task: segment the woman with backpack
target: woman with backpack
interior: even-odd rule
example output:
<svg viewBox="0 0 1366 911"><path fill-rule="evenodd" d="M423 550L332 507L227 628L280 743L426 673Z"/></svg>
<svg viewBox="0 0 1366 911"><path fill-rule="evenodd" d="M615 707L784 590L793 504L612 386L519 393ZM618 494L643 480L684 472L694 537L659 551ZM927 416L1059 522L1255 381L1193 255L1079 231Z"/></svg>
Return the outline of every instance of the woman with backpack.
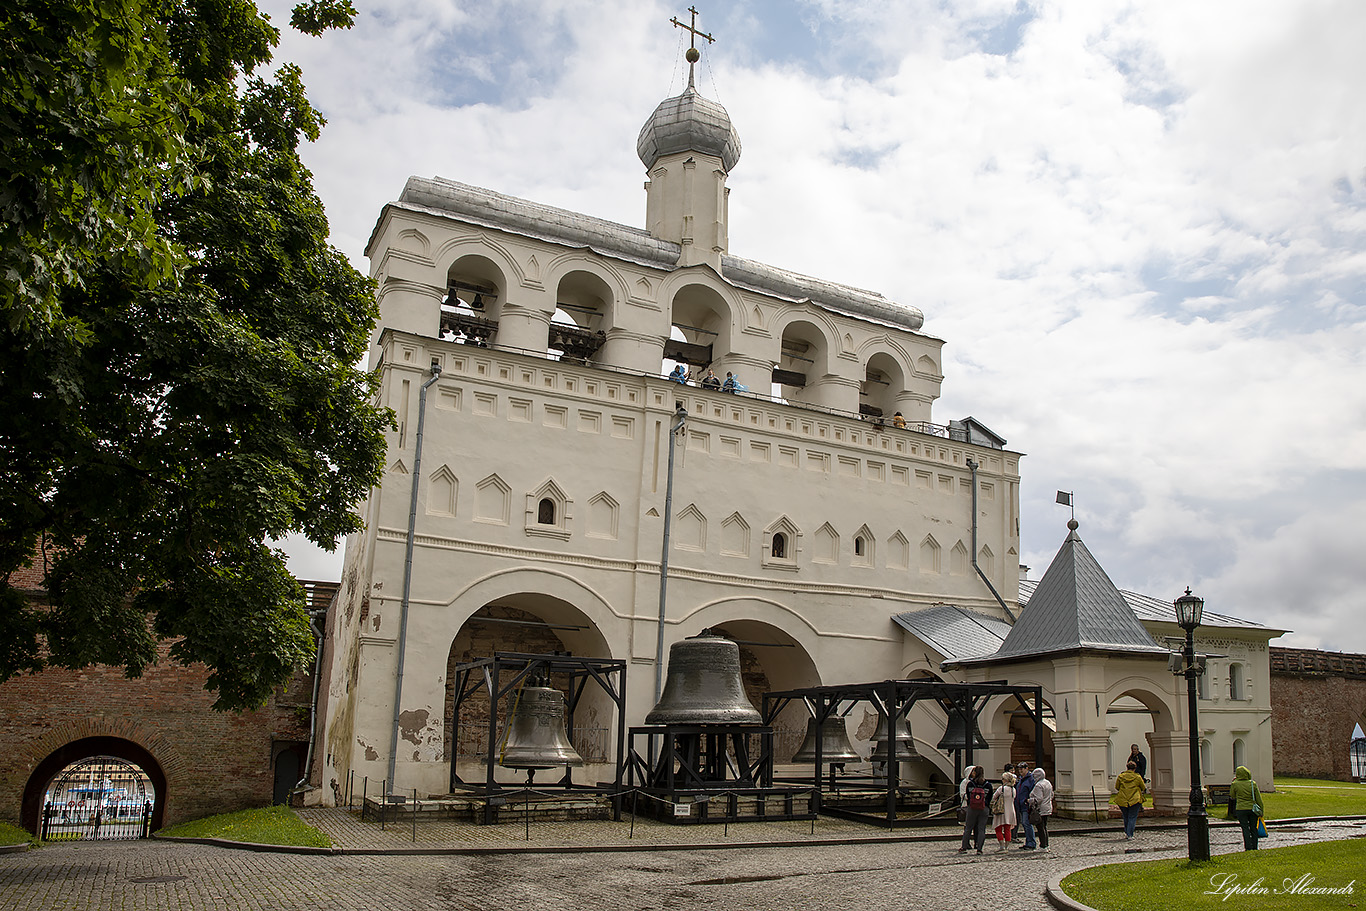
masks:
<svg viewBox="0 0 1366 911"><path fill-rule="evenodd" d="M1017 820L1015 801L1015 774L1005 771L1002 776L1002 785L991 798L991 809L994 827L999 849L1003 851L1008 849L1013 829Z"/></svg>
<svg viewBox="0 0 1366 911"><path fill-rule="evenodd" d="M985 778L984 769L980 766L974 766L963 790L966 810L963 836L959 853L966 853L974 841L976 853L981 854L985 840L987 821L990 815L989 804L991 797L991 787Z"/></svg>

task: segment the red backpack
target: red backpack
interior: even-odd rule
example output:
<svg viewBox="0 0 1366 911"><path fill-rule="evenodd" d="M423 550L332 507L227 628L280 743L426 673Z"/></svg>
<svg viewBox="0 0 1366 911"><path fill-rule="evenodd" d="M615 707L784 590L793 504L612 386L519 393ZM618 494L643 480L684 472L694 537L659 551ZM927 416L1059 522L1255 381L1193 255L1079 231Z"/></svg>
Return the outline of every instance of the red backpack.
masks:
<svg viewBox="0 0 1366 911"><path fill-rule="evenodd" d="M969 809L984 810L987 808L987 788L983 785L969 783L967 790L967 805Z"/></svg>

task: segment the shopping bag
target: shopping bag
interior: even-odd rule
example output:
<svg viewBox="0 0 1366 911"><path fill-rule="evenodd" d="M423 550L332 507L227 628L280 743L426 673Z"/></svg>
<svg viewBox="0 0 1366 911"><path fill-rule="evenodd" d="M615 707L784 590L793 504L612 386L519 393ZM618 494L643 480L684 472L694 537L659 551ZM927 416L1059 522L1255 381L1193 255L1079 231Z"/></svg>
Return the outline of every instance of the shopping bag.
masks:
<svg viewBox="0 0 1366 911"><path fill-rule="evenodd" d="M1265 825L1264 817L1260 816L1259 815L1257 825L1257 834L1258 838L1264 838L1268 837L1268 832Z"/></svg>

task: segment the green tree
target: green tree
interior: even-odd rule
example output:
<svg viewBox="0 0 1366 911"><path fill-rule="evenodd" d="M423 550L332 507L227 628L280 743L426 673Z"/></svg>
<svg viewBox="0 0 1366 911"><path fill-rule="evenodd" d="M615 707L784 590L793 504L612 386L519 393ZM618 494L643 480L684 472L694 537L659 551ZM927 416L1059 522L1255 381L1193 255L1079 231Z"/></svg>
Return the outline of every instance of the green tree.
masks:
<svg viewBox="0 0 1366 911"><path fill-rule="evenodd" d="M299 69L288 65L262 76L280 34L248 0L11 0L0 13L0 152L7 183L0 195L0 585L0 681L47 666L114 665L136 677L156 656L158 639L171 640L174 660L208 664L217 709L257 707L313 649L302 591L269 541L297 531L326 548L361 524L351 508L379 477L389 414L375 403L372 378L353 367L363 357L376 314L372 284L326 243L328 224L297 147L317 137L323 121L307 100ZM315 0L294 10L293 26L312 34L352 24L350 0ZM11 584L12 574L27 564L41 568L49 596L37 605Z"/></svg>

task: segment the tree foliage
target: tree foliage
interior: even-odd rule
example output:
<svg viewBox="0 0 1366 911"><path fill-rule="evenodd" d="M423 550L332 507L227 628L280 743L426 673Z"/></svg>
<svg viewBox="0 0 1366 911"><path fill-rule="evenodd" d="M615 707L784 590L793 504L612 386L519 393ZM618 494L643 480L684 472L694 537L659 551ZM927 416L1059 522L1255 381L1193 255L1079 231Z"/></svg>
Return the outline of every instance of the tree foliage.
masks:
<svg viewBox="0 0 1366 911"><path fill-rule="evenodd" d="M173 658L209 665L217 709L259 706L313 648L301 589L268 541L296 531L326 547L360 525L350 508L379 476L388 412L375 405L372 379L357 370L376 316L372 284L327 243L327 221L297 149L323 126L293 65L262 75L280 35L248 0L11 0L0 13L0 158L7 173L0 202L0 597L0 680L47 666L115 665L135 677L155 658L157 639L173 639ZM296 27L313 34L350 24L355 12L347 0L315 0L294 10ZM41 569L48 599L35 604L10 582L25 564Z"/></svg>

